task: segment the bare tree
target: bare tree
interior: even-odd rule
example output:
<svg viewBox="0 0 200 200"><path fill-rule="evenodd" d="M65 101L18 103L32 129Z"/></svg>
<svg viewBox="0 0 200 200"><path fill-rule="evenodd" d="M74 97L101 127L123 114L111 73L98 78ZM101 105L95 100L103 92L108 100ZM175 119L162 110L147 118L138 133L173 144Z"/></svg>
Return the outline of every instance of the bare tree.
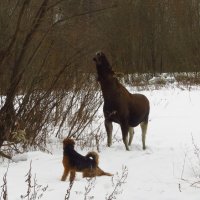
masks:
<svg viewBox="0 0 200 200"><path fill-rule="evenodd" d="M70 1L37 0L9 1L0 1L0 5L2 12L0 18L0 22L5 34L1 35L0 41L2 44L0 51L0 69L3 80L6 80L1 88L1 95L5 95L0 111L0 149L5 141L18 142L16 134L23 133L29 146L34 145L43 148L47 137L53 126L58 128L57 136L65 123L63 122L68 122L70 129L66 135L71 136L77 133L77 138L92 120L99 105L101 100L94 89L96 85L95 79L88 82L90 75L89 70L80 66L81 60L86 57L91 49L86 47L90 41L86 35L79 40L79 46L73 35L77 30L77 26L73 29L71 24L78 24L82 27L81 22L87 14L98 12L105 9L91 10L84 10L78 9L72 10L67 13L61 9L77 6L77 1L74 6ZM5 19L8 23L4 24Z"/></svg>

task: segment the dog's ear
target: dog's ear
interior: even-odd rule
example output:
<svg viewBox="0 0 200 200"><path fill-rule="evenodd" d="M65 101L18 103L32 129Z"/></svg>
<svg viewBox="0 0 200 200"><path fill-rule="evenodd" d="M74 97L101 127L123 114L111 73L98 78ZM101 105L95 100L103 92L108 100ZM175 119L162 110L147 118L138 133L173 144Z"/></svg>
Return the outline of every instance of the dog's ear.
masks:
<svg viewBox="0 0 200 200"><path fill-rule="evenodd" d="M69 139L71 140L71 145L75 146L73 145L75 145L75 141L73 139Z"/></svg>

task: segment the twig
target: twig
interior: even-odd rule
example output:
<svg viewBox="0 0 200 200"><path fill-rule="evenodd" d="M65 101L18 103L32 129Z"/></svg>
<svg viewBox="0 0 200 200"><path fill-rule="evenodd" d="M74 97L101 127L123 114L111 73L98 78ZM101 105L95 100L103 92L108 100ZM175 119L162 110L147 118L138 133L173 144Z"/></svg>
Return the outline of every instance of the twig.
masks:
<svg viewBox="0 0 200 200"><path fill-rule="evenodd" d="M197 181L193 183L192 182L191 186L194 187L200 188L200 181ZM199 184L199 186L195 186L198 184Z"/></svg>
<svg viewBox="0 0 200 200"><path fill-rule="evenodd" d="M11 156L4 153L5 152L0 151L0 156L4 157L8 159L12 159L12 157Z"/></svg>
<svg viewBox="0 0 200 200"><path fill-rule="evenodd" d="M122 169L122 174L120 178L118 174L116 175L118 176L115 184L114 181L114 177L112 177L113 184L114 188L112 193L108 196L107 195L106 200L111 200L116 199L116 196L121 193L122 193L123 190L121 189L120 191L121 186L125 183L126 183L126 181L128 174L128 169L125 165Z"/></svg>
<svg viewBox="0 0 200 200"><path fill-rule="evenodd" d="M183 176L185 165L187 153L185 153L184 162L183 161L183 166L181 174L181 178L183 181Z"/></svg>
<svg viewBox="0 0 200 200"><path fill-rule="evenodd" d="M8 200L7 184L7 176L9 165L8 165L7 169L3 177L3 184L4 185L0 186L2 189L0 197L0 199L3 198L3 200Z"/></svg>
<svg viewBox="0 0 200 200"><path fill-rule="evenodd" d="M43 187L43 186L38 184L37 182L36 175L34 176L33 185L32 184L32 160L30 163L30 167L28 173L26 175L27 178L25 182L27 182L28 187L27 190L26 195L21 195L21 199L23 199L27 198L27 200L33 200L40 199L42 198L45 191L47 190L48 186L49 185L47 185Z"/></svg>
<svg viewBox="0 0 200 200"><path fill-rule="evenodd" d="M65 195L65 199L63 200L69 200L71 192L74 182L75 181L71 181L67 190L66 194Z"/></svg>
<svg viewBox="0 0 200 200"><path fill-rule="evenodd" d="M181 184L180 183L178 184L179 192L182 192L181 188Z"/></svg>
<svg viewBox="0 0 200 200"><path fill-rule="evenodd" d="M87 181L88 183L85 187L84 200L91 199L95 198L92 196L87 197L89 196L88 195L94 187L95 185L95 183L96 179L94 178L88 178Z"/></svg>

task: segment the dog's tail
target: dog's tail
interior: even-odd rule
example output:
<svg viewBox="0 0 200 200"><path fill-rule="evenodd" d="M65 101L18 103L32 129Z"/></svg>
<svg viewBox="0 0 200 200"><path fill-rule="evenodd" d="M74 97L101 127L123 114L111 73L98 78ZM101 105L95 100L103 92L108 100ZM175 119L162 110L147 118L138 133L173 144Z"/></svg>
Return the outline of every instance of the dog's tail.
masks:
<svg viewBox="0 0 200 200"><path fill-rule="evenodd" d="M85 156L88 158L92 158L94 160L95 164L95 166L98 166L99 162L99 155L95 152L91 151L93 152L87 152L89 153Z"/></svg>

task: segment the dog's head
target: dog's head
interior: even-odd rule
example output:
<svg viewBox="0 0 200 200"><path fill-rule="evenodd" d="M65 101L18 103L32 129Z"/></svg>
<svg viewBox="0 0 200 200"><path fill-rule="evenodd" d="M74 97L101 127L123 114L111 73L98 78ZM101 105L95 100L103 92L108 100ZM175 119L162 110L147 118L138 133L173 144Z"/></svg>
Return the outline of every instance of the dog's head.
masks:
<svg viewBox="0 0 200 200"><path fill-rule="evenodd" d="M63 148L68 147L74 148L75 142L73 139L69 138L65 138L63 141Z"/></svg>

